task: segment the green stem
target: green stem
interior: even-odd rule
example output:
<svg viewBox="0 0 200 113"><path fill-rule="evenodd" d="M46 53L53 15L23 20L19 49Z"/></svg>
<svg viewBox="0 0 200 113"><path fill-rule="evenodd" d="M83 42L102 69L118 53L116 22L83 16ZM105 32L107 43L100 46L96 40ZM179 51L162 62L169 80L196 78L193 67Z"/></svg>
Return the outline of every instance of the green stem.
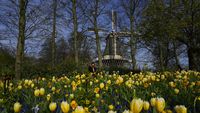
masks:
<svg viewBox="0 0 200 113"><path fill-rule="evenodd" d="M197 96L194 100L194 102L193 106L194 108L193 107L194 112L195 113L196 113L196 106Z"/></svg>

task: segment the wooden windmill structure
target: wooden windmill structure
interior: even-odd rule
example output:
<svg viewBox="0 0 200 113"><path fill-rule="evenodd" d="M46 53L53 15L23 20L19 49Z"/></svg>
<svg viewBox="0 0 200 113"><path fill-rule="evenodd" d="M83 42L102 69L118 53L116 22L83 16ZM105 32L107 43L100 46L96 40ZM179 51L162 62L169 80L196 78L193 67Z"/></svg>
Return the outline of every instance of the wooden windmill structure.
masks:
<svg viewBox="0 0 200 113"><path fill-rule="evenodd" d="M106 38L106 46L103 54L102 61L104 67L120 67L124 66L125 63L130 63L131 61L123 57L120 53L120 44L119 39L122 38L126 37L130 37L131 33L129 32L117 32L116 27L117 29L116 22L116 12L112 11L112 30L108 35ZM98 59L95 60L98 61Z"/></svg>

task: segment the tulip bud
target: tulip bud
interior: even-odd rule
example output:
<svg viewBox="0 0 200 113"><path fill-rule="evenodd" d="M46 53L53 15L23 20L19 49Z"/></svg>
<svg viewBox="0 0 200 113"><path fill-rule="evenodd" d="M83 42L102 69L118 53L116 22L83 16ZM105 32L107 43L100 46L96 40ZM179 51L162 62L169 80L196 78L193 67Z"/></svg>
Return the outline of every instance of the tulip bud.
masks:
<svg viewBox="0 0 200 113"><path fill-rule="evenodd" d="M104 87L104 83L100 83L100 88L103 89Z"/></svg>
<svg viewBox="0 0 200 113"><path fill-rule="evenodd" d="M111 84L111 80L109 80L108 79L107 84Z"/></svg>
<svg viewBox="0 0 200 113"><path fill-rule="evenodd" d="M37 88L34 92L34 94L36 97L39 96L40 92L39 88L38 90Z"/></svg>
<svg viewBox="0 0 200 113"><path fill-rule="evenodd" d="M67 101L63 101L61 104L61 109L63 113L68 113L68 112L70 108L69 103L68 105Z"/></svg>
<svg viewBox="0 0 200 113"><path fill-rule="evenodd" d="M150 102L152 107L154 107L156 102L156 98L151 98Z"/></svg>
<svg viewBox="0 0 200 113"><path fill-rule="evenodd" d="M149 108L149 102L148 101L144 101L144 103L142 104L144 104L143 108L145 109L143 110L148 110Z"/></svg>
<svg viewBox="0 0 200 113"><path fill-rule="evenodd" d="M70 98L73 99L74 98L74 94L70 94Z"/></svg>
<svg viewBox="0 0 200 113"><path fill-rule="evenodd" d="M25 85L27 85L29 81L26 79L24 82Z"/></svg>
<svg viewBox="0 0 200 113"><path fill-rule="evenodd" d="M109 113L118 113L115 111L110 110L110 111L107 112Z"/></svg>
<svg viewBox="0 0 200 113"><path fill-rule="evenodd" d="M123 83L123 79L120 75L117 79L116 84L120 84Z"/></svg>
<svg viewBox="0 0 200 113"><path fill-rule="evenodd" d="M49 108L51 112L55 111L57 107L57 104L53 102L49 104Z"/></svg>
<svg viewBox="0 0 200 113"><path fill-rule="evenodd" d="M140 113L143 107L143 102L140 98L138 99L133 99L130 104L130 108L133 113Z"/></svg>
<svg viewBox="0 0 200 113"><path fill-rule="evenodd" d="M49 93L46 97L48 101L50 100L51 96Z"/></svg>
<svg viewBox="0 0 200 113"><path fill-rule="evenodd" d="M28 82L29 87L32 83L32 81L30 79Z"/></svg>
<svg viewBox="0 0 200 113"><path fill-rule="evenodd" d="M176 105L175 108L176 113L187 113L187 108L183 105Z"/></svg>
<svg viewBox="0 0 200 113"><path fill-rule="evenodd" d="M113 110L114 108L114 106L112 105L107 106L109 107L109 110Z"/></svg>
<svg viewBox="0 0 200 113"><path fill-rule="evenodd" d="M32 83L31 86L32 89L34 87L34 83Z"/></svg>
<svg viewBox="0 0 200 113"><path fill-rule="evenodd" d="M53 87L50 89L54 92L56 89L57 88Z"/></svg>
<svg viewBox="0 0 200 113"><path fill-rule="evenodd" d="M90 86L94 85L93 84L92 80L91 82L90 80Z"/></svg>
<svg viewBox="0 0 200 113"><path fill-rule="evenodd" d="M14 105L14 111L15 113L19 113L21 109L22 105L18 102L17 101Z"/></svg>
<svg viewBox="0 0 200 113"><path fill-rule="evenodd" d="M179 93L179 89L175 88L177 89L174 89L175 94L178 94Z"/></svg>
<svg viewBox="0 0 200 113"><path fill-rule="evenodd" d="M96 97L97 98L101 97L100 96L97 92Z"/></svg>
<svg viewBox="0 0 200 113"><path fill-rule="evenodd" d="M22 88L22 86L20 84L17 88L19 89L17 90L21 90Z"/></svg>
<svg viewBox="0 0 200 113"><path fill-rule="evenodd" d="M132 113L132 112L128 110L124 110L123 113Z"/></svg>
<svg viewBox="0 0 200 113"><path fill-rule="evenodd" d="M77 107L77 104L75 100L73 100L70 104L73 110L74 109Z"/></svg>
<svg viewBox="0 0 200 113"><path fill-rule="evenodd" d="M88 113L89 113L89 108L88 107L84 107L85 112Z"/></svg>
<svg viewBox="0 0 200 113"><path fill-rule="evenodd" d="M165 102L164 98L156 98L156 102L155 105L156 109L158 112L162 112L164 110L165 106Z"/></svg>
<svg viewBox="0 0 200 113"><path fill-rule="evenodd" d="M77 106L77 107L74 112L75 113L85 113L85 111L82 106Z"/></svg>
<svg viewBox="0 0 200 113"><path fill-rule="evenodd" d="M42 96L45 94L45 89L44 88L40 88L39 94Z"/></svg>
<svg viewBox="0 0 200 113"><path fill-rule="evenodd" d="M166 113L174 113L172 111L168 109L169 110L166 110L165 109Z"/></svg>

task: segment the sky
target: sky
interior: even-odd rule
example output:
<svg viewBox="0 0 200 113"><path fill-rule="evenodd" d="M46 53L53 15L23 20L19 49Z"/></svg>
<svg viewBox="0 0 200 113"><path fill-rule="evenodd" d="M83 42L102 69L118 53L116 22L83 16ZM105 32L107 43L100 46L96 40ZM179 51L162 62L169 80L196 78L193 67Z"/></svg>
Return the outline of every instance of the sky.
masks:
<svg viewBox="0 0 200 113"><path fill-rule="evenodd" d="M138 67L143 68L144 64L146 64L151 68L153 68L153 64L150 62L148 62L152 60L152 55L145 49L138 49L137 51L136 58ZM26 44L25 53L29 54L29 55L37 57L39 56L39 52L41 49L41 45L43 44L44 40L26 40ZM109 34L107 33L111 32L111 18L107 15L102 16L104 17L99 18L99 20L101 23L106 22L103 24L107 24L105 29L109 31L106 33L100 33L100 35L104 37L102 40L105 40L106 35L104 34ZM122 9L121 8L117 6L119 2L119 0L113 0L111 1L112 5L108 5L109 10L110 8L110 14L112 10L118 11L117 12L118 18L121 19L119 18L123 19L122 17L125 15L121 14ZM66 40L68 39L70 35L69 35L71 31L70 30L69 28L65 27L56 26L61 30L59 32L63 35ZM16 42L17 42L16 38L15 38L11 40L1 40L1 38L0 39L0 43L3 43L4 45L11 46L14 48L16 48ZM181 57L185 55L181 55L180 60L182 64L186 65L188 64L188 60L187 57ZM104 50L105 46L105 42L102 41L102 51ZM6 2L6 0L0 0L0 3L4 2ZM0 22L0 31L3 28ZM0 8L3 7L5 7L1 4L0 4ZM91 33L91 35L94 39L94 34ZM34 0L36 1L35 3L37 4L39 0ZM2 11L3 10L0 10L0 14ZM104 21L105 19L109 21ZM142 4L144 4L143 2ZM69 25L71 25L70 23ZM0 35L1 36L1 32Z"/></svg>

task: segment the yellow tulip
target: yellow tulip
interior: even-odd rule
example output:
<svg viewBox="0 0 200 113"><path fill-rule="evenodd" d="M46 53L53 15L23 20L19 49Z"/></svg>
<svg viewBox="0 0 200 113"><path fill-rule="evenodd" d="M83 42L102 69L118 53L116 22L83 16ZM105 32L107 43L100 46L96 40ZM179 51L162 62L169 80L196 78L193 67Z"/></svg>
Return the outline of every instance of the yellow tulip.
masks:
<svg viewBox="0 0 200 113"><path fill-rule="evenodd" d="M85 113L85 111L82 106L77 106L77 107L74 112L75 113Z"/></svg>
<svg viewBox="0 0 200 113"><path fill-rule="evenodd" d="M155 96L157 94L153 92L152 91L151 96Z"/></svg>
<svg viewBox="0 0 200 113"><path fill-rule="evenodd" d="M43 77L42 80L45 81L47 79Z"/></svg>
<svg viewBox="0 0 200 113"><path fill-rule="evenodd" d="M70 94L70 98L73 99L74 98L74 94Z"/></svg>
<svg viewBox="0 0 200 113"><path fill-rule="evenodd" d="M26 79L24 82L25 85L27 85L29 81L29 80Z"/></svg>
<svg viewBox="0 0 200 113"><path fill-rule="evenodd" d="M164 98L156 98L156 102L155 105L156 109L159 113L163 111L165 107L165 102Z"/></svg>
<svg viewBox="0 0 200 113"><path fill-rule="evenodd" d="M174 88L176 85L175 83L171 81L172 82L169 82L170 87Z"/></svg>
<svg viewBox="0 0 200 113"><path fill-rule="evenodd" d="M154 81L155 81L156 77L155 76L151 76L151 80Z"/></svg>
<svg viewBox="0 0 200 113"><path fill-rule="evenodd" d="M63 113L68 113L68 112L70 108L69 103L68 105L67 101L63 101L61 104L61 109Z"/></svg>
<svg viewBox="0 0 200 113"><path fill-rule="evenodd" d="M151 98L150 102L152 107L154 107L156 102L156 98Z"/></svg>
<svg viewBox="0 0 200 113"><path fill-rule="evenodd" d="M97 98L101 97L100 96L97 92L96 97Z"/></svg>
<svg viewBox="0 0 200 113"><path fill-rule="evenodd" d="M174 113L172 111L168 109L167 111L166 109L166 113Z"/></svg>
<svg viewBox="0 0 200 113"><path fill-rule="evenodd" d="M100 83L100 88L103 89L104 87L104 83Z"/></svg>
<svg viewBox="0 0 200 113"><path fill-rule="evenodd" d="M32 83L31 86L32 89L34 87L34 83Z"/></svg>
<svg viewBox="0 0 200 113"><path fill-rule="evenodd" d="M51 112L55 111L57 107L57 104L53 102L49 104L49 108Z"/></svg>
<svg viewBox="0 0 200 113"><path fill-rule="evenodd" d="M111 80L108 80L107 83L108 84L110 85L111 84Z"/></svg>
<svg viewBox="0 0 200 113"><path fill-rule="evenodd" d="M18 90L21 90L22 88L22 86L20 84L18 87Z"/></svg>
<svg viewBox="0 0 200 113"><path fill-rule="evenodd" d="M94 91L96 93L98 93L100 89L99 88L95 88Z"/></svg>
<svg viewBox="0 0 200 113"><path fill-rule="evenodd" d="M100 81L97 79L96 78L95 83L98 83Z"/></svg>
<svg viewBox="0 0 200 113"><path fill-rule="evenodd" d="M81 78L85 78L86 76L87 75L83 74L82 73Z"/></svg>
<svg viewBox="0 0 200 113"><path fill-rule="evenodd" d="M144 104L143 106L144 110L148 110L149 108L149 102L148 101L144 101L143 105Z"/></svg>
<svg viewBox="0 0 200 113"><path fill-rule="evenodd" d="M34 92L34 94L36 97L40 95L40 90L38 89L37 88Z"/></svg>
<svg viewBox="0 0 200 113"><path fill-rule="evenodd" d="M54 92L56 89L57 88L53 87L50 89Z"/></svg>
<svg viewBox="0 0 200 113"><path fill-rule="evenodd" d="M109 113L118 113L115 111L110 110L110 111L107 112Z"/></svg>
<svg viewBox="0 0 200 113"><path fill-rule="evenodd" d="M132 113L132 112L128 110L124 110L123 113Z"/></svg>
<svg viewBox="0 0 200 113"><path fill-rule="evenodd" d="M92 80L91 82L90 80L90 86L94 85L93 84Z"/></svg>
<svg viewBox="0 0 200 113"><path fill-rule="evenodd" d="M114 106L112 105L107 106L109 107L109 110L113 110L114 108Z"/></svg>
<svg viewBox="0 0 200 113"><path fill-rule="evenodd" d="M123 78L120 76L118 77L119 83L120 85L123 81Z"/></svg>
<svg viewBox="0 0 200 113"><path fill-rule="evenodd" d="M51 96L49 93L46 97L48 101L50 100Z"/></svg>
<svg viewBox="0 0 200 113"><path fill-rule="evenodd" d="M133 113L140 113L143 107L143 102L140 98L138 99L133 99L130 104L130 108Z"/></svg>
<svg viewBox="0 0 200 113"><path fill-rule="evenodd" d="M161 75L161 79L164 80L165 79L165 75Z"/></svg>
<svg viewBox="0 0 200 113"><path fill-rule="evenodd" d="M178 94L179 93L179 89L175 88L174 90L175 94Z"/></svg>
<svg viewBox="0 0 200 113"><path fill-rule="evenodd" d="M176 105L175 108L176 113L187 113L187 108L183 105Z"/></svg>
<svg viewBox="0 0 200 113"><path fill-rule="evenodd" d="M84 109L86 113L90 113L89 110L89 108L88 107L84 107Z"/></svg>
<svg viewBox="0 0 200 113"><path fill-rule="evenodd" d="M40 88L39 93L42 97L45 93L45 89L44 88Z"/></svg>
<svg viewBox="0 0 200 113"><path fill-rule="evenodd" d="M77 107L77 104L75 100L73 100L70 104L73 110L74 109Z"/></svg>
<svg viewBox="0 0 200 113"><path fill-rule="evenodd" d="M17 101L14 105L14 111L15 113L19 113L21 109L22 105L18 102Z"/></svg>
<svg viewBox="0 0 200 113"><path fill-rule="evenodd" d="M71 86L75 86L76 84L75 80L74 82L73 80L71 83Z"/></svg>
<svg viewBox="0 0 200 113"><path fill-rule="evenodd" d="M81 84L81 81L79 79L77 82L77 85Z"/></svg>
<svg viewBox="0 0 200 113"><path fill-rule="evenodd" d="M32 81L30 79L28 82L29 87L32 83Z"/></svg>

